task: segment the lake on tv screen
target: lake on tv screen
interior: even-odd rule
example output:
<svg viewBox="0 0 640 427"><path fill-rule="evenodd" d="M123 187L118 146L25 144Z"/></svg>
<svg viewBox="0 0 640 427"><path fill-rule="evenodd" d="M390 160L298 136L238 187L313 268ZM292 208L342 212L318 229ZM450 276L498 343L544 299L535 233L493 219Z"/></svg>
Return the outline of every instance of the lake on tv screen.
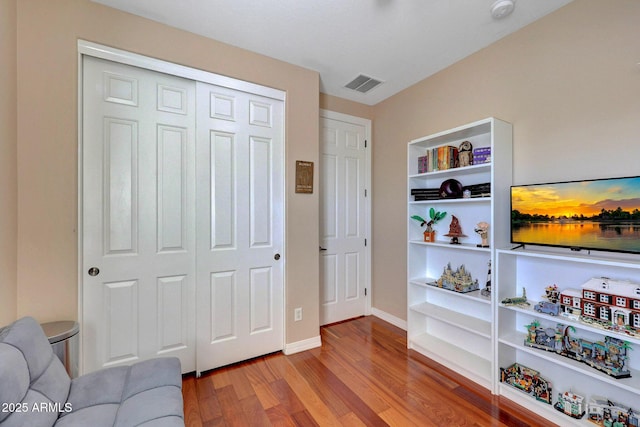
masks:
<svg viewBox="0 0 640 427"><path fill-rule="evenodd" d="M575 247L615 251L640 252L640 221L612 222L603 222L583 220L558 220L546 222L528 222L512 224L512 241L522 243Z"/></svg>

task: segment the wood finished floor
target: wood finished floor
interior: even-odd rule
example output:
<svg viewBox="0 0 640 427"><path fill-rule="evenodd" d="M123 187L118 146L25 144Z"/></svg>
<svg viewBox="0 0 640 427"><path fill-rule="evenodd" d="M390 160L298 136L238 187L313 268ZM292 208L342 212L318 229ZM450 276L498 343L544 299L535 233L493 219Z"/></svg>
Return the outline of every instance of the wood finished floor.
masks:
<svg viewBox="0 0 640 427"><path fill-rule="evenodd" d="M277 353L208 372L197 379L192 375L184 376L183 387L186 426L454 426L547 426L554 425L535 414L470 382L459 375L407 348L406 332L372 315L321 328L323 347L287 356Z"/></svg>

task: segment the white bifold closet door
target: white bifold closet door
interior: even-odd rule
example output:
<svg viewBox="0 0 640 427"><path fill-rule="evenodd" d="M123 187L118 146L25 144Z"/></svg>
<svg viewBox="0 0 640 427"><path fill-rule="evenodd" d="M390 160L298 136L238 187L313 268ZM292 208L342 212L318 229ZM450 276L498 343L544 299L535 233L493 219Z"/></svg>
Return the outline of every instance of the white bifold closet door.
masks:
<svg viewBox="0 0 640 427"><path fill-rule="evenodd" d="M283 249L283 152L282 101L100 59L83 56L83 73L81 169L82 270L81 291L83 372L165 355L181 358L183 372L202 371L283 348L283 259L276 260Z"/></svg>
<svg viewBox="0 0 640 427"><path fill-rule="evenodd" d="M196 159L197 179L197 275L198 279L197 302L198 321L197 372L283 349L284 340L283 329L283 286L284 202L282 102L199 82L197 93L198 130Z"/></svg>

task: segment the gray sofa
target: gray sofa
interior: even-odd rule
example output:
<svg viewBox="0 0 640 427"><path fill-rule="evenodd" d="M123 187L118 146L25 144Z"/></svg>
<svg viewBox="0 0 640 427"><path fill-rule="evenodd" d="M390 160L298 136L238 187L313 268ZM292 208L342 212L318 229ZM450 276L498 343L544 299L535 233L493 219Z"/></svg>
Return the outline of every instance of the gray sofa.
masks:
<svg viewBox="0 0 640 427"><path fill-rule="evenodd" d="M17 426L84 426L184 426L181 370L178 358L161 358L140 362L131 366L113 367L87 374L71 380L60 361L54 354L48 340L39 324L33 318L25 317L0 330L0 412L0 427Z"/></svg>

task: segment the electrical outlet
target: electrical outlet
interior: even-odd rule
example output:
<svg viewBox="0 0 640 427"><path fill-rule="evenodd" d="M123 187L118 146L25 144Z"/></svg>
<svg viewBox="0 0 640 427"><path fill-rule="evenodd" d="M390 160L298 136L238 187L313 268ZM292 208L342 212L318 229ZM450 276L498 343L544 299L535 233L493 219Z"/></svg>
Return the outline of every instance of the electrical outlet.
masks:
<svg viewBox="0 0 640 427"><path fill-rule="evenodd" d="M301 321L302 319L302 308L295 308L294 311L294 321Z"/></svg>

